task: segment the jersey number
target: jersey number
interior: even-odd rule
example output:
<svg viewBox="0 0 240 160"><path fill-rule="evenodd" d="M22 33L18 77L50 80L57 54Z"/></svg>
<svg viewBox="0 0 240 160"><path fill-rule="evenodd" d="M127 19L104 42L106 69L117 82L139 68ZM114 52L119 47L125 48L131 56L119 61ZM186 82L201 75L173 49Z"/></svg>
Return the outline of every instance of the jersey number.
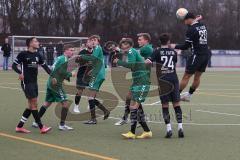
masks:
<svg viewBox="0 0 240 160"><path fill-rule="evenodd" d="M199 39L199 43L202 44L206 44L207 40L207 30L200 30L199 33L200 38Z"/></svg>
<svg viewBox="0 0 240 160"><path fill-rule="evenodd" d="M163 67L167 67L172 69L173 70L174 69L173 56L170 56L168 60L168 56L161 56L161 61L165 62L163 63Z"/></svg>

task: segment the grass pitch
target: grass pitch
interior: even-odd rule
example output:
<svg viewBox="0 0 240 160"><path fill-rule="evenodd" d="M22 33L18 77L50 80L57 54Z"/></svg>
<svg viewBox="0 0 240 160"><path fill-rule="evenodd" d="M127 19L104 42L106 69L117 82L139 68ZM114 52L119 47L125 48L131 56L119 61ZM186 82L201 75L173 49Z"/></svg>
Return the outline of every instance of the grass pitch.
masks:
<svg viewBox="0 0 240 160"><path fill-rule="evenodd" d="M211 159L226 160L238 160L240 156L239 147L240 149L240 85L239 81L240 77L240 71L212 71L206 72L203 76L200 88L193 97L191 103L181 103L184 114L184 123L185 139L177 139L177 127L173 115L173 110L171 107L171 117L173 120L174 135L172 139L165 139L165 126L160 116L161 110L158 96L146 100L145 111L149 116L155 115L150 120L149 125L153 132L153 138L146 140L123 140L120 134L129 130L129 124L121 127L114 126L114 124L123 112L123 108L124 102L120 99L117 107L112 111L110 120L104 121L100 118L97 125L93 126L86 126L80 121L72 121L67 123L73 126L75 130L68 132L60 132L57 127L59 120L54 112L55 104L47 112L42 121L54 129L48 134L44 135L40 135L38 129L31 128L32 116L25 126L33 132L30 134L21 134L15 133L14 129L20 118L23 111L27 104L16 74L12 72L0 72L0 149L1 159L16 160L14 159L35 160L49 159L54 160L64 159L73 160L84 160L99 159L108 160L112 159L131 160L157 160L161 159L176 160L207 160ZM44 101L44 95L47 75L40 70L39 77L39 107ZM102 90L118 96L112 84L109 72L107 79L102 86ZM87 100L83 98L80 105L82 110L86 110L87 106ZM141 127L136 132L141 134ZM183 73L179 72L179 80ZM70 100L75 97L69 96Z"/></svg>

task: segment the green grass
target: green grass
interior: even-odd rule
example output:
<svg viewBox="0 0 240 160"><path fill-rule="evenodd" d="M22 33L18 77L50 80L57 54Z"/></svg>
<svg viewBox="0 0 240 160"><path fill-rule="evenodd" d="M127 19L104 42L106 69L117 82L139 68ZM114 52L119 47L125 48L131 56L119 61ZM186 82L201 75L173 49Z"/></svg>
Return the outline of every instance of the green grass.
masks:
<svg viewBox="0 0 240 160"><path fill-rule="evenodd" d="M239 148L240 132L240 82L239 84L240 75L238 71L212 71L204 74L200 88L193 97L191 103L181 103L185 117L184 121L185 139L178 139L177 137L175 120L173 120L174 124L174 135L172 139L164 139L165 128L161 118L151 119L150 126L153 132L153 138L146 140L122 140L121 133L128 131L129 125L118 127L113 125L117 120L113 118L119 118L123 111L122 107L124 103L121 99L117 108L114 109L111 115L112 118L106 121L98 120L98 125L94 126L88 126L84 125L79 121L67 122L76 130L69 132L62 132L58 131L57 126L59 121L54 112L55 104L49 109L43 119L46 124L54 128L48 135L40 135L38 130L31 128L32 117L26 124L26 128L30 129L33 133L26 135L14 133L15 127L20 118L23 111L27 104L23 92L21 91L19 82L15 73L11 72L0 72L0 133L4 133L24 138L61 146L83 151L123 160L157 160L162 159L175 160L179 159L190 160L207 160L211 159L226 160L237 160L240 156ZM1 159L13 160L18 159L31 160L52 159L50 160L61 159L78 160L99 159L83 155L30 143L5 137L0 135L0 147ZM40 72L39 77L39 90L44 92L39 92L39 107L44 101L44 93L47 74ZM158 115L161 109L159 104L154 105L145 105L145 112L149 115ZM109 72L107 80L104 83L102 89L117 96L112 84ZM146 101L146 103L153 103L159 101L159 97L153 97ZM84 111L87 105L87 100L83 98L81 105ZM140 127L137 133L141 133ZM69 99L74 99L71 95ZM180 72L179 77L183 74ZM173 113L172 107L171 112Z"/></svg>

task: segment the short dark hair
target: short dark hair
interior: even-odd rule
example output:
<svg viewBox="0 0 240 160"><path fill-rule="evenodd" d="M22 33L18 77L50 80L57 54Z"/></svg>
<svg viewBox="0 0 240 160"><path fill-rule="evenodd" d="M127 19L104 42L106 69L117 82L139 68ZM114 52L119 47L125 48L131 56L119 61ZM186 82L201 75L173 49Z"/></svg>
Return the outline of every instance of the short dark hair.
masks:
<svg viewBox="0 0 240 160"><path fill-rule="evenodd" d="M138 37L142 37L149 42L151 41L151 37L149 33L141 33L137 34Z"/></svg>
<svg viewBox="0 0 240 160"><path fill-rule="evenodd" d="M168 41L170 41L170 39L171 37L169 33L162 33L159 38L161 45L167 45Z"/></svg>
<svg viewBox="0 0 240 160"><path fill-rule="evenodd" d="M69 48L73 48L75 47L71 44L65 44L63 48L63 51L65 51L69 49Z"/></svg>
<svg viewBox="0 0 240 160"><path fill-rule="evenodd" d="M26 41L26 46L29 47L31 42L33 42L31 41L37 37L29 37L31 38L27 38Z"/></svg>
<svg viewBox="0 0 240 160"><path fill-rule="evenodd" d="M94 39L98 39L99 42L101 39L102 38L98 35L93 35L89 37L90 40Z"/></svg>
<svg viewBox="0 0 240 160"><path fill-rule="evenodd" d="M185 15L184 20L191 19L195 19L197 17L193 14L195 13L189 12L188 12L186 16Z"/></svg>
<svg viewBox="0 0 240 160"><path fill-rule="evenodd" d="M134 46L134 42L133 42L132 38L125 38L121 40L119 44L120 48L122 45L123 44L129 44L131 47Z"/></svg>

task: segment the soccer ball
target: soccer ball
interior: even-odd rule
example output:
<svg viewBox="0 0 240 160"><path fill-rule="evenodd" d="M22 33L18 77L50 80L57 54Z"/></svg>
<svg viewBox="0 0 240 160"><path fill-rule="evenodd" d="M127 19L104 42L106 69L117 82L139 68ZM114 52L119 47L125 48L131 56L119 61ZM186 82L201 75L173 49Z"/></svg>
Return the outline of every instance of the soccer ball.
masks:
<svg viewBox="0 0 240 160"><path fill-rule="evenodd" d="M188 12L188 10L184 8L179 8L176 13L177 18L180 20L184 20L184 19Z"/></svg>

